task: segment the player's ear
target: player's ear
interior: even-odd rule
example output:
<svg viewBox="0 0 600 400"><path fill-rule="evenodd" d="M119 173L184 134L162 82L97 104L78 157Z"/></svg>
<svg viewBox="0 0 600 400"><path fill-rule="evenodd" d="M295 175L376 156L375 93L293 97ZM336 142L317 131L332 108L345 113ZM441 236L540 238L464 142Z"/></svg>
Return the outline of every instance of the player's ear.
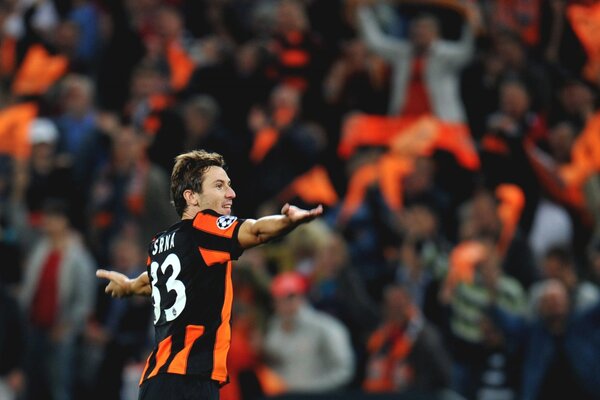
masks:
<svg viewBox="0 0 600 400"><path fill-rule="evenodd" d="M198 200L196 195L191 189L187 189L183 192L183 196L188 206L194 206L198 205Z"/></svg>

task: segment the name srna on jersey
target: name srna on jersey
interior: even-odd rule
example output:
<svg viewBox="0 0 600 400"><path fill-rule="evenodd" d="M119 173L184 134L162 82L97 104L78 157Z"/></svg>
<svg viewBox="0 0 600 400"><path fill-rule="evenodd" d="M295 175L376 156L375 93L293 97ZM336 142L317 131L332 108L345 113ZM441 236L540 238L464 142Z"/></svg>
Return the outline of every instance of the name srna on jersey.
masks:
<svg viewBox="0 0 600 400"><path fill-rule="evenodd" d="M164 251L169 250L175 247L175 236L176 232L174 232L160 237L155 240L153 245L152 256L163 252Z"/></svg>

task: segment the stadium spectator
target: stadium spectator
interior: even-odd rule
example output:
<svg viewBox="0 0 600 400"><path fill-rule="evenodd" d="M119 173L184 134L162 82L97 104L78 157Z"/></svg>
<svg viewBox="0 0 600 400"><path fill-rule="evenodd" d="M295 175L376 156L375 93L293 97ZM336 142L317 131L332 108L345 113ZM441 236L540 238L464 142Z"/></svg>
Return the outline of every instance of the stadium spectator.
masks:
<svg viewBox="0 0 600 400"><path fill-rule="evenodd" d="M122 389L122 381L125 368L128 364L143 362L145 354L149 346L149 328L151 321L152 310L150 302L143 298L133 298L123 301L105 296L98 296L95 317L86 324L86 338L92 345L100 348L102 358L95 374L92 389L88 396L94 399L119 399ZM135 278L146 269L144 257L144 248L137 238L138 233L133 229L126 229L113 239L110 248L111 264L118 271L131 278Z"/></svg>
<svg viewBox="0 0 600 400"><path fill-rule="evenodd" d="M85 142L89 141L95 127L95 111L93 105L95 93L94 85L91 79L85 76L72 74L67 76L61 81L60 88L60 101L61 115L55 120L60 133L59 152L67 154L74 158L79 155Z"/></svg>
<svg viewBox="0 0 600 400"><path fill-rule="evenodd" d="M561 282L554 280L546 280L540 290L540 297L534 320L529 322L497 307L492 308L491 315L496 324L502 329L512 346L523 346L524 356L522 372L521 399L560 399L570 396L580 399L590 399L598 397L600 393L600 385L594 374L598 367L597 328L599 304L583 312L574 312L570 302L568 292Z"/></svg>
<svg viewBox="0 0 600 400"><path fill-rule="evenodd" d="M49 198L61 198L67 202L70 207L76 207L75 194L72 190L72 185L74 184L72 166L68 159L58 156L59 133L55 125L51 120L44 118L37 118L29 125L29 138L31 145L27 182L27 188L25 193L29 222L33 226L38 226L41 222L42 207L45 200Z"/></svg>
<svg viewBox="0 0 600 400"><path fill-rule="evenodd" d="M369 334L377 327L380 320L379 311L377 305L368 294L365 285L355 267L350 261L348 247L341 234L335 232L328 236L318 249L315 258L314 270L310 280L311 284L307 297L316 309L327 313L343 323L349 332L356 362L356 367L352 386L360 386L363 379L366 356L366 345Z"/></svg>
<svg viewBox="0 0 600 400"><path fill-rule="evenodd" d="M17 301L5 288L5 282L0 278L0 398L8 400L16 400L26 388L26 383L23 368L26 343L25 325L21 311Z"/></svg>
<svg viewBox="0 0 600 400"><path fill-rule="evenodd" d="M600 286L600 243L597 241L592 241L589 246L588 252L587 267L587 272L589 276L590 281L594 283L597 287Z"/></svg>
<svg viewBox="0 0 600 400"><path fill-rule="evenodd" d="M42 219L43 236L34 244L25 267L21 293L21 302L29 322L29 336L26 363L27 381L34 383L27 386L27 398L50 398L58 400L67 400L73 397L74 378L77 368L75 361L76 342L93 307L95 290L94 275L95 264L79 235L70 228L67 205L57 200L49 200L44 204Z"/></svg>
<svg viewBox="0 0 600 400"><path fill-rule="evenodd" d="M115 137L112 144L110 163L101 170L96 178L92 187L89 208L89 224L91 237L95 252L99 256L106 254L111 237L130 219L140 225L140 234L147 238L176 220L176 216L169 202L168 185L168 178L162 170L148 161L144 155L145 139L131 126L120 128L119 135Z"/></svg>
<svg viewBox="0 0 600 400"><path fill-rule="evenodd" d="M487 308L495 301L499 308L517 315L525 314L526 303L525 294L519 282L503 273L501 266L503 261L494 241L488 238L474 242L480 249L474 249L481 253L472 260L471 271L451 287L446 286L442 287L442 298L450 303L450 328L453 338L452 343L454 366L454 388L462 394L466 394L468 390L469 380L473 373L473 369L479 358L484 341L483 323ZM455 273L457 268L470 268L462 265L456 264L451 266ZM446 285L450 282L454 273L450 270L447 280Z"/></svg>
<svg viewBox="0 0 600 400"><path fill-rule="evenodd" d="M340 389L350 382L354 369L354 360L348 331L344 326L332 317L322 312L314 310L305 299L306 284L302 276L294 272L287 272L276 276L271 285L271 291L275 304L275 314L269 322L264 342L264 350L267 363L283 380L287 392L316 393L325 393Z"/></svg>
<svg viewBox="0 0 600 400"><path fill-rule="evenodd" d="M423 15L411 21L409 40L394 38L383 33L371 7L360 6L357 12L361 34L369 49L382 57L392 65L393 71L391 96L388 113L392 115L417 116L430 113L445 121L464 122L466 118L459 92L459 70L470 61L474 48L474 17L469 17L463 29L462 36L458 42L445 41L440 38L439 23L434 17ZM357 4L369 4L366 0Z"/></svg>
<svg viewBox="0 0 600 400"><path fill-rule="evenodd" d="M545 123L536 112L531 111L531 104L530 95L526 87L521 81L509 80L502 83L499 89L499 109L489 116L487 126L487 133L482 139L482 146L481 156L483 172L486 178L486 184L493 187L503 183L513 183L520 187L525 196L525 206L521 220L521 229L528 234L540 195L540 187L537 177L526 156L522 144L527 141L545 144L547 138Z"/></svg>
<svg viewBox="0 0 600 400"><path fill-rule="evenodd" d="M290 86L280 85L273 89L270 96L270 106L267 112L259 108L252 109L248 117L248 124L254 138L252 147L249 154L250 162L255 165L254 176L249 185L255 198L256 206L277 195L303 173L314 167L326 143L326 139L321 126L305 121L302 114L301 93L296 89Z"/></svg>
<svg viewBox="0 0 600 400"><path fill-rule="evenodd" d="M478 190L469 201L462 206L459 212L459 236L461 240L477 239L479 237L495 238L498 249L502 257L502 268L503 272L517 279L523 288L527 288L538 279L538 274L529 245L524 236L517 227L520 217L519 215L522 205L518 200L521 198L518 190L512 191L513 187L500 185L493 194L486 190ZM502 189L509 189L509 196L502 200L500 196Z"/></svg>
<svg viewBox="0 0 600 400"><path fill-rule="evenodd" d="M558 246L550 248L545 255L541 263L542 275L542 279L548 280L549 279L560 281L566 290L569 296L569 304L573 307L575 311L580 312L596 305L600 300L600 293L597 287L589 282L581 280L578 273L573 256L568 248ZM541 290L544 286L544 281L537 283L530 288L530 310L533 312L539 308L538 302L540 302Z"/></svg>
<svg viewBox="0 0 600 400"><path fill-rule="evenodd" d="M383 321L381 325L370 337L367 345L368 357L363 388L369 393L427 393L431 395L449 387L451 382L451 363L436 330L425 320L420 311L411 300L405 287L398 285L390 285L385 289L383 305Z"/></svg>
<svg viewBox="0 0 600 400"><path fill-rule="evenodd" d="M499 57L502 67L502 80L516 80L522 82L530 96L532 110L540 112L547 110L551 98L549 95L552 89L545 71L533 58L529 56L528 51L522 39L515 32L508 30L504 30L492 37L493 50Z"/></svg>
<svg viewBox="0 0 600 400"><path fill-rule="evenodd" d="M323 93L326 102L330 105L337 108L339 113L351 111L359 111L378 114L385 114L387 99L387 81L386 66L381 58L370 53L362 40L356 39L344 44L340 55L332 66L324 80Z"/></svg>
<svg viewBox="0 0 600 400"><path fill-rule="evenodd" d="M498 398L509 400L518 399L521 367L519 349L509 347L508 343L501 330L488 318L484 318L481 325L483 336L481 352L477 355L477 359L474 363L471 370L472 375L468 380L467 398L478 400L490 400Z"/></svg>

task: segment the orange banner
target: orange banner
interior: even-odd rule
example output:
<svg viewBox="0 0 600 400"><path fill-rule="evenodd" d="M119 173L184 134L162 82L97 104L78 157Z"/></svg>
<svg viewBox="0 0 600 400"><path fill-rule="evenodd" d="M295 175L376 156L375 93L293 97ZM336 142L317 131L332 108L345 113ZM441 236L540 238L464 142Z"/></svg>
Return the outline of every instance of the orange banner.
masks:
<svg viewBox="0 0 600 400"><path fill-rule="evenodd" d="M334 188L324 167L317 165L310 170L296 178L278 197L282 201L288 201L297 196L301 198L306 204L322 204L328 206L334 206L339 200L337 193Z"/></svg>
<svg viewBox="0 0 600 400"><path fill-rule="evenodd" d="M567 16L577 36L585 49L588 56L588 61L584 68L583 73L586 79L596 82L600 77L600 3L596 3L591 5L573 4L569 5L567 9Z"/></svg>
<svg viewBox="0 0 600 400"><path fill-rule="evenodd" d="M583 194L582 190L583 186L589 177L600 170L600 113L597 113L588 121L584 129L577 138L571 150L571 163L560 167L559 170L559 175L561 179L566 185L562 194L567 197L567 201L575 206L583 203Z"/></svg>
<svg viewBox="0 0 600 400"><path fill-rule="evenodd" d="M465 124L444 122L432 116L425 116L416 118L408 117L391 117L357 114L348 118L344 123L342 135L338 149L338 154L345 159L350 158L359 147L384 146L389 147L394 154L411 157L422 156L427 156L437 149L448 151L453 154L460 165L470 170L477 170L480 166L480 161L473 141Z"/></svg>
<svg viewBox="0 0 600 400"><path fill-rule="evenodd" d="M67 72L69 62L66 57L59 55L52 55L41 45L37 44L30 47L26 54L25 58L16 74L12 87L13 94L22 96L31 95L42 95L60 78Z"/></svg>
<svg viewBox="0 0 600 400"><path fill-rule="evenodd" d="M7 107L0 112L0 154L8 154L17 159L24 159L28 158L30 153L29 130L29 124L36 116L39 108L33 103L23 103Z"/></svg>

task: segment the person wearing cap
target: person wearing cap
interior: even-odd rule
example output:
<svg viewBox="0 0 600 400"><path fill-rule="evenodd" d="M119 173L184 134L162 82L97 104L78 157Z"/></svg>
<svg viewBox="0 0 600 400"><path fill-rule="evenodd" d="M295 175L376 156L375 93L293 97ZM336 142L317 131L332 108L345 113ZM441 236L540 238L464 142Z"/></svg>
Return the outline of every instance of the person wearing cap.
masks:
<svg viewBox="0 0 600 400"><path fill-rule="evenodd" d="M59 198L68 202L70 207L76 204L73 198L73 179L71 166L57 155L57 146L59 139L59 133L57 128L51 120L46 118L35 118L29 126L29 139L31 147L31 153L29 161L29 168L26 175L23 195L29 213L28 220L33 226L37 226L41 223L42 209L43 202L49 198Z"/></svg>
<svg viewBox="0 0 600 400"><path fill-rule="evenodd" d="M268 325L264 345L264 350L268 365L283 379L289 392L305 392L322 393L342 388L352 379L354 370L354 359L348 331L340 322L325 313L315 310L306 300L305 295L307 287L303 277L295 272L286 272L275 277L271 286L271 293L274 299L275 313Z"/></svg>

